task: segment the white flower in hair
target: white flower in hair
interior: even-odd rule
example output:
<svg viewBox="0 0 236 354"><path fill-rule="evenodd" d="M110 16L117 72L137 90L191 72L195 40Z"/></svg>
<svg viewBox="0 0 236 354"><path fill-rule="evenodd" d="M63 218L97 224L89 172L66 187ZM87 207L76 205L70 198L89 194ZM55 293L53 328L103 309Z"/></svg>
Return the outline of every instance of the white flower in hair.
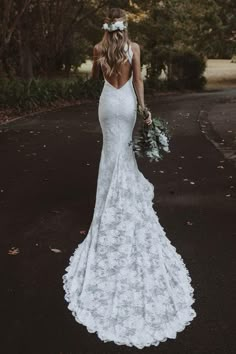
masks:
<svg viewBox="0 0 236 354"><path fill-rule="evenodd" d="M117 29L124 30L126 27L126 25L124 25L123 21L116 21L114 24L115 28Z"/></svg>
<svg viewBox="0 0 236 354"><path fill-rule="evenodd" d="M102 27L102 29L107 30L109 29L107 28L109 28L107 23L104 23Z"/></svg>
<svg viewBox="0 0 236 354"><path fill-rule="evenodd" d="M123 30L128 27L122 22L124 21L117 21L113 23L104 23L102 27L102 29L107 30L110 32L114 31L118 29L121 30Z"/></svg>

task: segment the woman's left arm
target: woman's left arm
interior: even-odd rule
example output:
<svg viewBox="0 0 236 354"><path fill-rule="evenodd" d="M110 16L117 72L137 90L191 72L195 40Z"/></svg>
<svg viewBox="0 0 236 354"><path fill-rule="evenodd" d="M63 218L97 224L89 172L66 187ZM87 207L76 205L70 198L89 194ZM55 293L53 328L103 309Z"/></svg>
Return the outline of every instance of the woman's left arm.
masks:
<svg viewBox="0 0 236 354"><path fill-rule="evenodd" d="M91 74L90 78L95 79L99 79L100 69L100 65L97 61L99 52L98 53L98 48L96 44L93 48L93 64L91 72Z"/></svg>

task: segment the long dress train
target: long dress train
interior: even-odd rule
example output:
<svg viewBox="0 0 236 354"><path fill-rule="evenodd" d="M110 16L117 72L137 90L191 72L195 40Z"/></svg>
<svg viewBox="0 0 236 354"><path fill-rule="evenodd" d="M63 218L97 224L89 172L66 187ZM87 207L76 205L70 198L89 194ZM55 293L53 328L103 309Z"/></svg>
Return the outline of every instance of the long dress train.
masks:
<svg viewBox="0 0 236 354"><path fill-rule="evenodd" d="M106 79L99 101L98 114L103 136L103 144L99 166L97 184L96 199L93 217L86 238L78 245L70 259L63 278L63 287L65 291L65 299L76 321L86 326L88 331L92 333L96 332L99 338L104 342L111 341L121 345L134 346L140 349L152 345L156 346L170 338L176 338L176 334L184 329L197 314L191 306L195 301L191 284L191 278L182 258L168 239L156 213L153 208L154 187L139 170L132 147L129 143L132 139L132 134L137 114L137 100L133 86L132 77L119 89L112 86ZM131 47L126 45L127 55L131 64L133 53Z"/></svg>

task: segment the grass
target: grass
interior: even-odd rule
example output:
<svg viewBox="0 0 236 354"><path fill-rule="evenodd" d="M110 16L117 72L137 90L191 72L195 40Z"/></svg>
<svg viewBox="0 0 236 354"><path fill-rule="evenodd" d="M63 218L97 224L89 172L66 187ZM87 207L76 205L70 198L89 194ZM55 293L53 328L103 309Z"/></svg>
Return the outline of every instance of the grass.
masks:
<svg viewBox="0 0 236 354"><path fill-rule="evenodd" d="M215 59L209 59L207 62L207 67L205 73L205 75L207 79L207 84L206 89L218 89L231 88L236 87L236 63L231 63L231 61L229 60Z"/></svg>

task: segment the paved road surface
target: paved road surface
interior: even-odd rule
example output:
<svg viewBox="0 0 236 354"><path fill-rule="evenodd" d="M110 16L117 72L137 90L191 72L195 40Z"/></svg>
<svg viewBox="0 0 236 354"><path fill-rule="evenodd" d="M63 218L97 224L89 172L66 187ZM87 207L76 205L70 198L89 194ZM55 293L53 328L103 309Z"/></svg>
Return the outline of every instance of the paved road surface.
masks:
<svg viewBox="0 0 236 354"><path fill-rule="evenodd" d="M76 323L65 302L61 279L70 256L79 243L83 240L89 227L94 207L98 166L102 144L102 137L97 115L97 101L88 104L22 119L0 127L0 154L1 164L0 189L1 273L1 331L4 340L1 344L3 354L81 354L140 353L139 349L101 342L96 335L88 333L85 327ZM232 354L236 352L236 347L233 332L235 325L235 284L233 280L235 265L235 169L232 159L227 160L209 139L202 126L202 118L208 120L207 112L214 111L217 116L217 105L236 97L236 90L230 91L182 95L160 95L150 98L147 102L155 114L160 115L168 121L172 135L171 146L172 153L159 163L138 160L139 168L155 186L155 208L169 238L183 258L191 274L196 301L193 305L198 315L191 324L173 340L141 350L145 353L178 354ZM7 254L12 247L19 248L19 254ZM231 130L230 121L226 129Z"/></svg>

